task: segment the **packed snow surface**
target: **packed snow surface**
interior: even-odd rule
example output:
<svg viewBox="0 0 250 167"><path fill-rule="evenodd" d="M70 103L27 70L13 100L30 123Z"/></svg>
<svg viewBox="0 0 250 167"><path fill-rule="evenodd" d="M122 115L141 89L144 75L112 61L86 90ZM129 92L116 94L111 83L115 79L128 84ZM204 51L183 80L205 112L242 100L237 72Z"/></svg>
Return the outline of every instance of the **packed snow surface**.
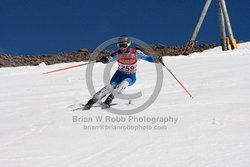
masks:
<svg viewBox="0 0 250 167"><path fill-rule="evenodd" d="M239 49L231 51L222 51L219 47L199 53L194 53L189 56L164 57L164 62L195 98L191 99L167 70L163 69L164 75L162 89L154 103L144 111L133 115L115 115L96 106L89 111L71 111L71 108L80 103L86 103L91 97L86 85L86 66L45 75L41 73L78 64L80 63L59 64L47 66L43 64L39 66L4 68L0 69L1 82L0 107L0 167L7 167L133 167L195 167L249 167L250 161L250 43L239 44ZM115 99L114 102L119 104L113 107L126 110L140 106L152 94L156 79L156 72L154 64L143 61L138 62L137 84L126 89L124 93L142 92L142 97L132 100L130 105L128 100ZM103 79L104 64L99 63L94 66L93 79L95 89L98 90L104 86ZM117 64L114 64L111 74L115 71ZM103 119L98 121L97 118Z"/></svg>

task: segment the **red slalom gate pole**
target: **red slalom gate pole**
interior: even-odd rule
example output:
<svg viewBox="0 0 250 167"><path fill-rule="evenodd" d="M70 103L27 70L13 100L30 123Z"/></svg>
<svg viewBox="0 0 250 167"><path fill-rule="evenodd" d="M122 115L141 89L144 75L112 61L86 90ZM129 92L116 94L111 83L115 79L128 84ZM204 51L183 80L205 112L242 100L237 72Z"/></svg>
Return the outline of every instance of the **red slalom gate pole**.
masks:
<svg viewBox="0 0 250 167"><path fill-rule="evenodd" d="M170 73L175 79L182 87L185 91L190 97L190 98L194 98L193 97L189 92L178 79L171 71L163 62L162 60L161 63Z"/></svg>
<svg viewBox="0 0 250 167"><path fill-rule="evenodd" d="M81 66L87 65L90 64L94 63L97 61L94 61L90 62L78 65L68 67L55 70L46 72L42 74L48 74L61 71L74 68Z"/></svg>

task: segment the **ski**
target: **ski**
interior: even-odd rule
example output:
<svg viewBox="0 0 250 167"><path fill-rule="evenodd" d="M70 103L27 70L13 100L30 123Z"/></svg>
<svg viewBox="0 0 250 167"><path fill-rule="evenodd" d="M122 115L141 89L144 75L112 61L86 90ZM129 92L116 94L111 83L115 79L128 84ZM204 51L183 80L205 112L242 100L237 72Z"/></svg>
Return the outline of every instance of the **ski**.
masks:
<svg viewBox="0 0 250 167"><path fill-rule="evenodd" d="M76 109L75 107L74 109L75 105L70 106L70 108L74 108L70 110L72 111L76 111L87 110L91 110L89 109L85 109L85 105L83 104L80 104L76 105ZM93 105L92 108L96 108L100 107L102 109L106 109L110 107L105 105L106 104L100 103L97 105ZM109 105L111 106L118 105L118 103L113 103L111 104Z"/></svg>

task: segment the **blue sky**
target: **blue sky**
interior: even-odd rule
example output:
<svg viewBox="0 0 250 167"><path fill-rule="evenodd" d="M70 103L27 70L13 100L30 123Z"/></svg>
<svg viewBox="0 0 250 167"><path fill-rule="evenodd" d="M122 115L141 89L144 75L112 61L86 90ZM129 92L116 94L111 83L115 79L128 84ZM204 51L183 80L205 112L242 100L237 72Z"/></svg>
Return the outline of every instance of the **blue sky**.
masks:
<svg viewBox="0 0 250 167"><path fill-rule="evenodd" d="M190 37L197 20L199 17L206 0L143 0L106 0L102 1L98 0L10 0L0 0L0 18L1 22L0 31L0 53L5 53L17 55L48 54L76 51L80 48L86 48L93 50L100 44L106 40L124 34L126 34L142 40L149 44L161 43L165 45L184 45ZM234 34L237 40L250 41L250 20L250 0L226 0L230 18ZM213 0L203 24L197 39L199 43L219 43L219 28L215 0Z"/></svg>

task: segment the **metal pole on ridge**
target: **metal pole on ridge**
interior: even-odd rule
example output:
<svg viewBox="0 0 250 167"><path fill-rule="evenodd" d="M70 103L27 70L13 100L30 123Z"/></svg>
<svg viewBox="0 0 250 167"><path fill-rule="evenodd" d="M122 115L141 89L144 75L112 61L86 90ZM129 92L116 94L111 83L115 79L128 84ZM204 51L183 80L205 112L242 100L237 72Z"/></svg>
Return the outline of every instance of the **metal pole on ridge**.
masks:
<svg viewBox="0 0 250 167"><path fill-rule="evenodd" d="M220 27L221 41L222 50L230 50L237 49L237 42L235 38L234 37L230 21L227 9L225 0L216 0L217 6L218 15ZM193 32L192 36L184 48L184 52L183 53L184 55L188 55L193 52L193 49L195 45L195 41L198 34L200 28L205 17L212 0L206 0L206 2L198 21ZM229 37L225 37L228 33Z"/></svg>
<svg viewBox="0 0 250 167"><path fill-rule="evenodd" d="M186 55L189 55L192 51L195 45L195 41L201 26L205 17L207 12L212 0L207 0L200 16L199 20L198 20L192 35L190 40L188 42L184 49L184 53L182 54Z"/></svg>
<svg viewBox="0 0 250 167"><path fill-rule="evenodd" d="M234 37L230 21L226 5L225 0L221 0L217 1L220 3L222 9L221 9L223 13L224 17L228 32L229 38L229 45L231 45L231 48L232 50L235 49L239 48L237 46L237 42L235 38Z"/></svg>
<svg viewBox="0 0 250 167"><path fill-rule="evenodd" d="M229 49L227 45L226 38L227 40L226 33L225 21L222 9L221 4L219 1L219 0L216 1L217 7L218 17L220 30L220 34L221 42L222 50L227 50Z"/></svg>

